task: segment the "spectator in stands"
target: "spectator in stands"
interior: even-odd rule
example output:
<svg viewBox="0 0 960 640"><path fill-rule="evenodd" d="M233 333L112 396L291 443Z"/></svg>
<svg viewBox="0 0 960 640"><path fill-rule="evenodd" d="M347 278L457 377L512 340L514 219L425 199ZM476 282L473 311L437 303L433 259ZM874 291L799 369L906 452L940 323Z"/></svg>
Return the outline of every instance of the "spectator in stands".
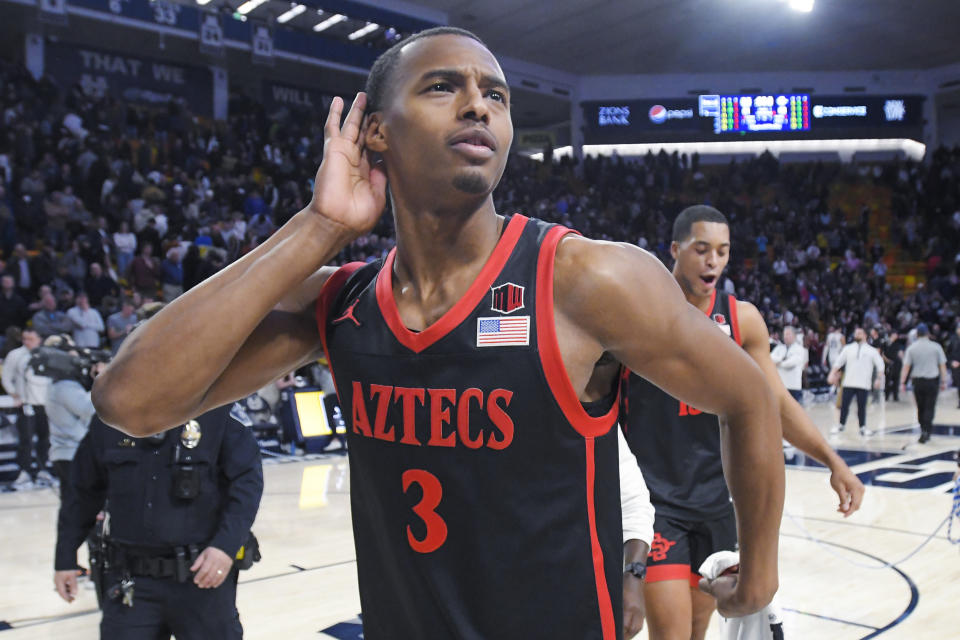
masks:
<svg viewBox="0 0 960 640"><path fill-rule="evenodd" d="M19 293L15 290L15 280L13 275L6 273L0 277L0 332L5 332L8 327L15 326L22 326L29 316L26 303Z"/></svg>
<svg viewBox="0 0 960 640"><path fill-rule="evenodd" d="M171 301L183 293L183 281L184 277L183 270L181 263L181 256L179 247L175 247L168 250L165 258L161 265L163 286L163 299L166 303Z"/></svg>
<svg viewBox="0 0 960 640"><path fill-rule="evenodd" d="M109 296L116 298L120 297L120 289L116 281L104 273L100 263L92 263L89 270L89 274L86 279L84 287L88 295L91 305L98 308L102 303L104 297Z"/></svg>
<svg viewBox="0 0 960 640"><path fill-rule="evenodd" d="M43 338L56 334L70 334L73 329L73 324L67 317L65 313L57 309L57 302L52 294L45 294L41 300L42 308L33 315L31 322L33 329Z"/></svg>
<svg viewBox="0 0 960 640"><path fill-rule="evenodd" d="M18 243L14 248L14 258L8 266L8 270L15 277L17 289L21 296L27 299L36 288L34 282L33 271L27 251L24 245Z"/></svg>
<svg viewBox="0 0 960 640"><path fill-rule="evenodd" d="M75 297L76 305L67 311L67 316L73 325L72 338L78 347L99 348L101 339L100 335L105 329L103 320L99 312L90 306L90 302L86 293L81 291Z"/></svg>
<svg viewBox="0 0 960 640"><path fill-rule="evenodd" d="M130 230L128 221L123 220L120 225L120 230L113 234L113 242L116 249L116 265L117 269L120 274L125 274L134 257L137 247L137 238Z"/></svg>
<svg viewBox="0 0 960 640"><path fill-rule="evenodd" d="M129 274L130 285L138 292L147 297L155 297L162 274L159 262L153 255L153 245L149 243L142 243L139 255L130 263Z"/></svg>
<svg viewBox="0 0 960 640"><path fill-rule="evenodd" d="M122 303L121 310L109 316L107 320L107 332L113 354L115 354L122 342L134 327L138 321L135 311L136 309L132 301L128 299L124 299Z"/></svg>

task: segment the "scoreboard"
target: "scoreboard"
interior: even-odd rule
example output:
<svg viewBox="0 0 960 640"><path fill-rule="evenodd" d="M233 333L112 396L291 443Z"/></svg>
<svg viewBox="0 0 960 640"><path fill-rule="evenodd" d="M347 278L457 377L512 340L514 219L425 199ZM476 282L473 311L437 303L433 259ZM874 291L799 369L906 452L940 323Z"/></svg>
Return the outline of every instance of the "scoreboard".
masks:
<svg viewBox="0 0 960 640"><path fill-rule="evenodd" d="M923 140L923 95L813 95L806 93L769 93L765 94L702 94L695 97L583 102L585 144L608 144L732 140L872 138L903 138Z"/></svg>
<svg viewBox="0 0 960 640"><path fill-rule="evenodd" d="M699 116L714 119L714 133L772 131L806 131L810 129L810 95L737 95L733 96L703 95L698 98Z"/></svg>

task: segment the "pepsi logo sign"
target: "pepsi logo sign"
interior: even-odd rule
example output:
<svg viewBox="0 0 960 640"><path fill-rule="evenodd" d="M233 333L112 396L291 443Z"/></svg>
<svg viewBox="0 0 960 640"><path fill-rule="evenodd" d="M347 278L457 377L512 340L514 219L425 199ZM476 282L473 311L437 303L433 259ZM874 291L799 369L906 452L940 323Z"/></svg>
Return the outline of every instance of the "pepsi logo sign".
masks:
<svg viewBox="0 0 960 640"><path fill-rule="evenodd" d="M693 109L668 109L662 105L657 104L651 107L648 113L649 119L655 124L661 124L668 120L675 119L693 119Z"/></svg>

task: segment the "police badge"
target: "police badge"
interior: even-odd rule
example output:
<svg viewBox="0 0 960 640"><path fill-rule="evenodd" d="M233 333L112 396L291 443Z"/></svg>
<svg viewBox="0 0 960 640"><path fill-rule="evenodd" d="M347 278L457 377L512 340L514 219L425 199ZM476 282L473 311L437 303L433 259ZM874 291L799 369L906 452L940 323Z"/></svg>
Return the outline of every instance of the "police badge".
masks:
<svg viewBox="0 0 960 640"><path fill-rule="evenodd" d="M197 446L202 436L200 426L196 420L191 420L185 424L181 432L181 443L188 449L192 449Z"/></svg>

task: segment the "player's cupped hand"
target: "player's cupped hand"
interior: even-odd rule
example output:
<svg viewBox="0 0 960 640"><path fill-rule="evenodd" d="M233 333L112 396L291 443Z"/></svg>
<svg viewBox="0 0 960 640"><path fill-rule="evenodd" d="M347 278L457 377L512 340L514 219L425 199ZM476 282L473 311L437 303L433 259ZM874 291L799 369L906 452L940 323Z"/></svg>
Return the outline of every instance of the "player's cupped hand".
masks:
<svg viewBox="0 0 960 640"><path fill-rule="evenodd" d="M344 103L340 97L333 98L324 128L324 142L323 159L316 175L313 195L309 209L331 222L357 234L366 233L374 226L385 208L386 200L386 174L383 167L365 145L369 119L365 115L367 96L361 91L356 97L348 114L341 124L341 120Z"/></svg>

